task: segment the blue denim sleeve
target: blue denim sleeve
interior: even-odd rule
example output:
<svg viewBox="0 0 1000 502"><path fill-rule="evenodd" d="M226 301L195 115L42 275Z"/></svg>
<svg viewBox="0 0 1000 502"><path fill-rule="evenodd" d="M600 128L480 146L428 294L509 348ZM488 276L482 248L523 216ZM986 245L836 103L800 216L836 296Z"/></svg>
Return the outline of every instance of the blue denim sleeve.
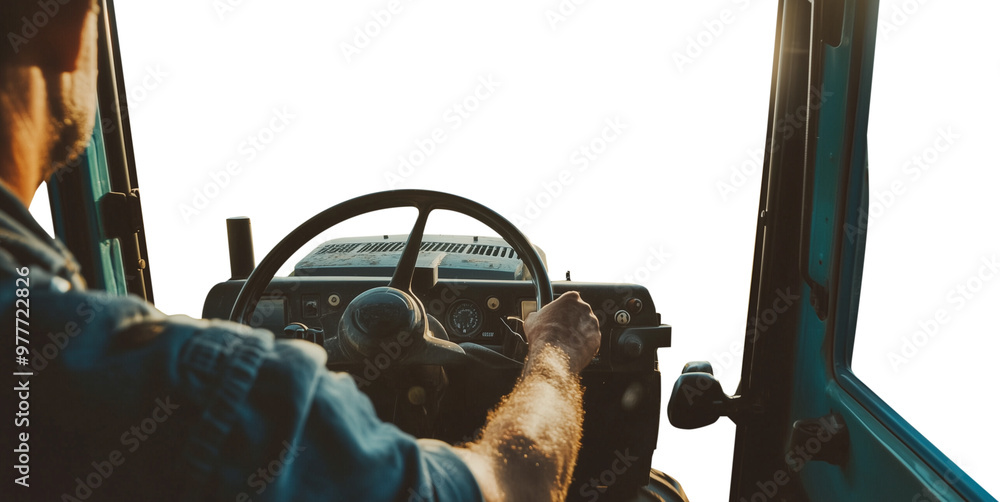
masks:
<svg viewBox="0 0 1000 502"><path fill-rule="evenodd" d="M34 373L24 379L31 390L31 423L32 487L13 495L30 494L28 500L181 500L282 501L325 500L362 501L476 501L482 498L471 472L446 444L434 441L419 440L378 419L371 404L348 376L327 371L323 349L305 342L275 341L270 333L226 322L199 321L184 317L166 317L141 300L66 289L66 284L38 269L32 269L30 365L20 369ZM13 326L15 301L12 263L5 257L0 275L0 319Z"/></svg>
<svg viewBox="0 0 1000 502"><path fill-rule="evenodd" d="M210 493L210 498L241 501L281 500L403 501L414 502L482 500L478 486L464 462L446 444L432 440L419 440L378 419L371 404L348 375L328 372L323 364L327 356L319 346L299 341L270 342L259 331L239 341L222 364L232 368L254 358L239 354L241 350L260 353L259 367L245 399L231 404L226 401L240 391L221 388L216 401L211 403L190 455L204 462L195 478ZM205 361L212 359L212 341L194 338L186 345L185 359ZM230 429L223 435L214 434L223 427ZM235 386L238 379L229 380Z"/></svg>

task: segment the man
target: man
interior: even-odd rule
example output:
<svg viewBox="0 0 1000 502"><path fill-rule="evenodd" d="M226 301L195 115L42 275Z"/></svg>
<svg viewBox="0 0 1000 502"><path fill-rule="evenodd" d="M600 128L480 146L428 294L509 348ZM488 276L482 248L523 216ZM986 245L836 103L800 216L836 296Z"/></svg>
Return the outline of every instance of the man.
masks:
<svg viewBox="0 0 1000 502"><path fill-rule="evenodd" d="M26 209L42 181L84 149L95 118L97 7L95 0L4 1L0 24L7 41L0 64L0 310L9 344L27 347L36 362L29 364L16 351L14 389L4 417L14 416L15 431L5 430L5 441L15 440L3 459L14 459L15 485L3 488L5 500L481 500L557 500L566 496L581 436L582 394L577 375L596 353L600 336L596 318L577 293L567 293L525 321L530 350L524 372L515 389L491 415L479 440L462 448L413 438L376 419L372 406L349 377L324 370L325 352L305 342L275 341L269 333L232 324L165 316L144 302L86 290L73 258L38 226Z"/></svg>

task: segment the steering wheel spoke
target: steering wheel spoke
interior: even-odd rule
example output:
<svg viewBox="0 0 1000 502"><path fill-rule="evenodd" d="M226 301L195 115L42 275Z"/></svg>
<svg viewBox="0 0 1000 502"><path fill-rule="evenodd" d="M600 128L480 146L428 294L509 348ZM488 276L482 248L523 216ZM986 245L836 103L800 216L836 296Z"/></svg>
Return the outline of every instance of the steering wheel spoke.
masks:
<svg viewBox="0 0 1000 502"><path fill-rule="evenodd" d="M409 235L405 246L391 280L389 286L406 292L412 294L411 286L414 273L428 217L433 208L427 205L418 205L419 214L412 230Z"/></svg>

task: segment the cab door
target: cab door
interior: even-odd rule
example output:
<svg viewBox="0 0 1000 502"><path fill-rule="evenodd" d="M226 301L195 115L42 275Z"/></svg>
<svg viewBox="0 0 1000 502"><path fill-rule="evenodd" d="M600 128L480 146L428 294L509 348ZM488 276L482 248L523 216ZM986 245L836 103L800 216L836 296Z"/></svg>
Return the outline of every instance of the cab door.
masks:
<svg viewBox="0 0 1000 502"><path fill-rule="evenodd" d="M871 391L851 369L863 270L868 211L868 123L879 5L877 0L783 0L779 8L768 139L749 316L758 325L774 320L766 333L751 329L746 343L740 399L747 401L738 420L730 500L994 500L990 495Z"/></svg>
<svg viewBox="0 0 1000 502"><path fill-rule="evenodd" d="M767 138L741 384L735 396L723 395L707 364L690 364L677 382L668 410L672 423L686 429L706 425L724 414L737 424L730 496L731 501L958 500L996 500L892 409L853 372L851 363L858 317L868 221L868 127L879 3L875 0L783 0L779 3Z"/></svg>

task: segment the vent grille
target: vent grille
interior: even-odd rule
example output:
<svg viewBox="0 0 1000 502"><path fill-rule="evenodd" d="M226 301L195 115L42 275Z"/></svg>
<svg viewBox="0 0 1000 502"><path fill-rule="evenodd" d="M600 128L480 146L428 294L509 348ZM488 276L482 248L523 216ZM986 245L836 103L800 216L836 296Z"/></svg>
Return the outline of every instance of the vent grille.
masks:
<svg viewBox="0 0 1000 502"><path fill-rule="evenodd" d="M492 245L437 242L424 242L419 249L423 252L438 252L495 257L513 259L517 259L517 255L512 247ZM334 254L387 253L401 252L405 246L405 242L391 242L348 243L328 244L319 249L315 254Z"/></svg>
<svg viewBox="0 0 1000 502"><path fill-rule="evenodd" d="M505 258L517 258L512 248L504 246L484 245L472 245L467 254L490 256Z"/></svg>
<svg viewBox="0 0 1000 502"><path fill-rule="evenodd" d="M465 252L465 248L469 246L465 244L454 243L432 242L426 242L421 244L421 251L437 252L438 251L450 253L460 253Z"/></svg>
<svg viewBox="0 0 1000 502"><path fill-rule="evenodd" d="M360 243L347 243L343 244L330 244L323 247L316 254L336 254L349 253L353 251L361 245Z"/></svg>
<svg viewBox="0 0 1000 502"><path fill-rule="evenodd" d="M377 243L366 243L357 253L390 253L402 250L405 245L405 242L381 242Z"/></svg>

